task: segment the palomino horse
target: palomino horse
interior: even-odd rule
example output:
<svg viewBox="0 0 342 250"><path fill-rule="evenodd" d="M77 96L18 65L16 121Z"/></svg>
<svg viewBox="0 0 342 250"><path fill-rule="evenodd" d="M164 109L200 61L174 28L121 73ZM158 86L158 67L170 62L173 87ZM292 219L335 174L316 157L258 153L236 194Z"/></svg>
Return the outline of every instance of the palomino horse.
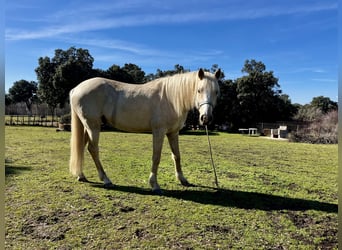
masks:
<svg viewBox="0 0 342 250"><path fill-rule="evenodd" d="M218 79L221 73L219 69L214 75L201 69L198 71L175 75L154 80L145 84L138 85L122 83L117 81L101 78L94 78L84 81L70 91L71 116L72 116L70 171L80 181L88 181L83 173L84 150L86 145L96 165L100 179L104 182L105 187L111 187L112 183L105 173L99 158L99 149L98 145L102 119L104 119L113 126L118 129L131 132L152 132L153 138L153 145L152 168L149 178L149 182L154 192L160 193L160 187L157 181L157 172L161 154L164 137L167 136L170 146L175 167L177 179L185 186L190 185L182 172L178 139L180 130L184 125L189 109L198 108L200 115L200 124L207 125L212 119L212 112L217 100L219 92Z"/></svg>

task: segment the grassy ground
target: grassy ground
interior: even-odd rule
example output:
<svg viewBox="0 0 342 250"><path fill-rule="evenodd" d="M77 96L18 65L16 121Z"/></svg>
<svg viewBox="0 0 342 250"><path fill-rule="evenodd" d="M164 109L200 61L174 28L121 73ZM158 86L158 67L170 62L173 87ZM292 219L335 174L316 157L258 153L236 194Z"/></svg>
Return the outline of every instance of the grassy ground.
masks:
<svg viewBox="0 0 342 250"><path fill-rule="evenodd" d="M70 133L64 132L57 133L55 129L36 127L6 127L6 249L154 249L337 249L337 145L313 145L270 140L263 138L219 133L210 135L221 190L215 190L206 137L199 134L181 135L180 142L184 174L196 187L184 188L176 182L168 145L165 141L159 172L159 182L164 191L162 196L152 195L147 181L150 170L151 148L151 135L105 132L101 133L101 158L108 175L117 186L112 190L104 189L98 179L96 170L90 156L86 152L85 175L94 183L79 183L68 174L69 143Z"/></svg>

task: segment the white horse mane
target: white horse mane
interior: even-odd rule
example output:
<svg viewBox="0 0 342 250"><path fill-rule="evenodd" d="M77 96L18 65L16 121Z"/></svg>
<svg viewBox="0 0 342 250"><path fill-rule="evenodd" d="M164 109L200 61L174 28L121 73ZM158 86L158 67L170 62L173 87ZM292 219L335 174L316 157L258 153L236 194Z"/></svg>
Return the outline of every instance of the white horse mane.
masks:
<svg viewBox="0 0 342 250"><path fill-rule="evenodd" d="M168 76L154 80L153 82L161 82L163 85L162 98L167 98L174 106L175 111L179 115L184 114L184 111L188 111L195 107L195 94L197 90L197 84L199 80L198 75L198 71L190 72Z"/></svg>

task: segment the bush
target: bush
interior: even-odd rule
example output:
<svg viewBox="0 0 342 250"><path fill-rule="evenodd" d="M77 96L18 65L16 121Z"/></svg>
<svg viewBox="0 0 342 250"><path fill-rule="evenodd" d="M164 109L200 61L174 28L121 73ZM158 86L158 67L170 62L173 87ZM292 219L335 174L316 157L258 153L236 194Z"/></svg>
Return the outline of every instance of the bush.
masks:
<svg viewBox="0 0 342 250"><path fill-rule="evenodd" d="M338 114L337 110L333 110L317 119L310 124L308 128L303 129L290 135L290 141L295 142L301 142L317 144L338 144Z"/></svg>

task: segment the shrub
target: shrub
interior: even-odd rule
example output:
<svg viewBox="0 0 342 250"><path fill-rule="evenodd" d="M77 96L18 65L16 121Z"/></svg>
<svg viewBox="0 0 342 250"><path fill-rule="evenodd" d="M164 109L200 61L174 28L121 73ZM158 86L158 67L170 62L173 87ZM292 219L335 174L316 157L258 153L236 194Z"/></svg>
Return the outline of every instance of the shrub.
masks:
<svg viewBox="0 0 342 250"><path fill-rule="evenodd" d="M338 114L337 110L333 110L317 119L310 124L308 128L302 129L299 131L291 134L290 141L297 142L302 142L318 144L334 144L338 143Z"/></svg>

